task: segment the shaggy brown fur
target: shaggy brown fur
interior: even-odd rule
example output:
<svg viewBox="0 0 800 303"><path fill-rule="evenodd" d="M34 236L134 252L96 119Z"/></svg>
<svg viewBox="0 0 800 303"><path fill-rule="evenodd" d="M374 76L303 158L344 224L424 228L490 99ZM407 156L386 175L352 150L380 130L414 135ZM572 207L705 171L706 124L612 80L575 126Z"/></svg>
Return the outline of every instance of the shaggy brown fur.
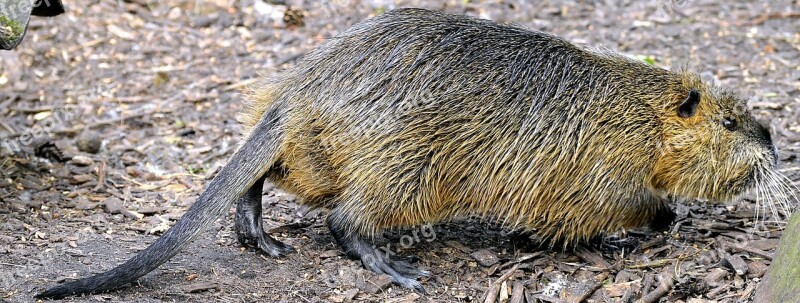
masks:
<svg viewBox="0 0 800 303"><path fill-rule="evenodd" d="M395 283L422 291L417 277L426 273L382 255L363 239L385 229L439 222L472 215L495 218L510 228L532 232L567 244L587 239L600 233L645 225L662 219L670 213L666 197L700 198L727 201L751 188L786 186L775 171L776 153L768 132L746 111L743 101L727 92L703 84L696 75L682 71L669 71L606 51L577 46L553 35L478 19L418 9L402 9L367 20L320 46L289 72L250 93L251 107L243 116L244 141L231 160L184 217L157 242L126 263L106 273L53 288L40 296L53 297L112 289L132 281L166 261L238 199L236 228L240 241L277 257L294 250L264 233L261 224L261 187L265 179L299 196L307 206L332 208L328 221L331 232L350 257L359 259L370 270L391 275Z"/></svg>
<svg viewBox="0 0 800 303"><path fill-rule="evenodd" d="M695 75L685 72L672 72L605 51L578 47L551 35L476 19L419 10L403 10L380 16L326 43L279 81L251 91L251 107L242 120L245 134L278 97L291 103L286 138L280 149L281 167L266 178L317 207L337 207L352 215L352 232L370 235L387 228L411 226L472 215L500 218L506 225L572 243L606 232L645 225L666 208L662 194L726 201L743 192L748 187L747 174L760 167L772 167L775 157L769 137L745 110L742 100L702 83ZM701 96L695 116L679 118L677 109L692 90ZM736 119L743 131L731 132L720 125L723 118Z"/></svg>

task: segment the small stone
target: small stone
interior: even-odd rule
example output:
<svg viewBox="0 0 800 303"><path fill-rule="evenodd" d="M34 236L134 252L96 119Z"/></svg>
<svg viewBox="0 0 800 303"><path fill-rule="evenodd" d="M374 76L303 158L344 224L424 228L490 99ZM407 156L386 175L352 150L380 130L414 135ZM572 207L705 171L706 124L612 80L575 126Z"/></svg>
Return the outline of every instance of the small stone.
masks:
<svg viewBox="0 0 800 303"><path fill-rule="evenodd" d="M255 271L251 270L250 271L246 270L239 273L238 276L243 279L254 279L258 277L258 275Z"/></svg>
<svg viewBox="0 0 800 303"><path fill-rule="evenodd" d="M604 284L603 289L606 295L612 298L621 297L625 295L625 293L629 292L632 287L631 284L625 283L619 283L617 284L613 284L605 285Z"/></svg>
<svg viewBox="0 0 800 303"><path fill-rule="evenodd" d="M714 268L708 271L710 272L705 276L704 281L710 286L714 287L718 286L722 284L720 281L726 277L727 277L729 273L727 270L720 268Z"/></svg>
<svg viewBox="0 0 800 303"><path fill-rule="evenodd" d="M342 295L332 295L327 298L328 303L329 302L336 303L340 303L344 302L344 299Z"/></svg>
<svg viewBox="0 0 800 303"><path fill-rule="evenodd" d="M40 180L27 176L17 181L26 189L42 190L47 188Z"/></svg>
<svg viewBox="0 0 800 303"><path fill-rule="evenodd" d="M449 240L447 241L445 241L445 243L454 248L464 253L470 253L471 251L471 249L458 242Z"/></svg>
<svg viewBox="0 0 800 303"><path fill-rule="evenodd" d="M148 217L147 222L149 225L154 226L159 225L166 222L157 216L150 216L152 217Z"/></svg>
<svg viewBox="0 0 800 303"><path fill-rule="evenodd" d="M217 290L219 287L219 285L215 283L211 282L199 282L201 283L197 283L188 285L182 287L182 290L186 293L194 293L212 290Z"/></svg>
<svg viewBox="0 0 800 303"><path fill-rule="evenodd" d="M70 171L65 166L61 166L51 170L51 175L56 178L59 179L65 179L69 178L70 174ZM0 184L0 187L2 187L2 184Z"/></svg>
<svg viewBox="0 0 800 303"><path fill-rule="evenodd" d="M124 165L128 166L132 166L137 164L139 163L139 159L130 155L126 154L121 157L121 159Z"/></svg>
<svg viewBox="0 0 800 303"><path fill-rule="evenodd" d="M761 250L766 251L771 251L777 248L779 243L779 239L760 239L762 240L758 240L748 241L747 246Z"/></svg>
<svg viewBox="0 0 800 303"><path fill-rule="evenodd" d="M487 249L481 249L470 254L476 261L483 266L488 267L493 265L499 262L498 256L493 252Z"/></svg>
<svg viewBox="0 0 800 303"><path fill-rule="evenodd" d="M129 175L133 177L139 177L141 174L142 173L133 166L129 166L127 167L126 168L126 173Z"/></svg>
<svg viewBox="0 0 800 303"><path fill-rule="evenodd" d="M85 156L79 155L72 157L71 162L76 165L79 166L89 166L93 164L95 162L90 158Z"/></svg>
<svg viewBox="0 0 800 303"><path fill-rule="evenodd" d="M105 212L111 214L116 214L121 213L122 209L123 209L122 202L118 198L114 197L109 197L103 201Z"/></svg>
<svg viewBox="0 0 800 303"><path fill-rule="evenodd" d="M41 209L43 204L42 201L34 200L24 203L28 208L37 209Z"/></svg>
<svg viewBox="0 0 800 303"><path fill-rule="evenodd" d="M420 297L421 297L419 294L415 293L411 293L403 297L395 299L384 301L387 303L410 303L417 302Z"/></svg>
<svg viewBox="0 0 800 303"><path fill-rule="evenodd" d="M729 266L730 264L730 268L734 270L737 276L739 276L743 275L747 273L748 267L747 263L738 255L728 255L724 260L726 261Z"/></svg>
<svg viewBox="0 0 800 303"><path fill-rule="evenodd" d="M761 278L766 272L769 266L764 263L765 262L758 260L757 260L750 262L748 265L747 277L752 278Z"/></svg>
<svg viewBox="0 0 800 303"><path fill-rule="evenodd" d="M102 144L102 140L99 134L92 132L85 132L78 138L77 142L77 146L78 150L89 153L94 154L98 153L100 151Z"/></svg>
<svg viewBox="0 0 800 303"><path fill-rule="evenodd" d="M93 178L94 177L90 174L83 174L79 175L76 175L72 176L70 181L71 181L72 184L80 184L88 182L92 180Z"/></svg>
<svg viewBox="0 0 800 303"><path fill-rule="evenodd" d="M368 280L358 279L356 283L356 287L361 290L367 293L378 293L383 290L384 290L390 286L392 282L390 276L386 275L378 275Z"/></svg>
<svg viewBox="0 0 800 303"><path fill-rule="evenodd" d="M340 255L340 250L326 250L317 257L322 259L335 257Z"/></svg>
<svg viewBox="0 0 800 303"><path fill-rule="evenodd" d="M616 284L623 283L627 282L631 280L631 272L627 270L622 270L615 276L614 283Z"/></svg>
<svg viewBox="0 0 800 303"><path fill-rule="evenodd" d="M121 213L126 217L133 220L138 220L143 218L145 216L144 215L135 211L128 210L127 208L122 208Z"/></svg>
<svg viewBox="0 0 800 303"><path fill-rule="evenodd" d="M343 266L345 267L340 267L338 273L336 281L337 285L334 287L349 288L355 287L358 281L363 279L358 275L354 269L349 266ZM367 271L362 268L357 267L362 271Z"/></svg>
<svg viewBox="0 0 800 303"><path fill-rule="evenodd" d="M356 288L354 288L347 291L343 294L343 302L352 302L355 297L358 293L358 289Z"/></svg>
<svg viewBox="0 0 800 303"><path fill-rule="evenodd" d="M146 216L158 214L163 212L167 210L168 208L163 206L161 207L145 207L137 209L137 212L141 214Z"/></svg>
<svg viewBox="0 0 800 303"><path fill-rule="evenodd" d="M75 198L75 207L76 209L85 210L89 210L93 209L99 205L99 203L95 203L91 202L83 196L78 196L80 197Z"/></svg>

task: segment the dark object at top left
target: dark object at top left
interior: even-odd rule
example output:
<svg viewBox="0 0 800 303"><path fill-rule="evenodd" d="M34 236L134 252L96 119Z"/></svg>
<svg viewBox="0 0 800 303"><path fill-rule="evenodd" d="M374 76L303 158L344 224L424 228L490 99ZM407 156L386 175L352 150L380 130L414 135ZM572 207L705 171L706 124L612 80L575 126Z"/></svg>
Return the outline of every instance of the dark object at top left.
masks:
<svg viewBox="0 0 800 303"><path fill-rule="evenodd" d="M64 7L60 0L0 0L0 49L7 50L14 49L22 40L26 32L29 21L31 15L50 17L59 15L65 12Z"/></svg>

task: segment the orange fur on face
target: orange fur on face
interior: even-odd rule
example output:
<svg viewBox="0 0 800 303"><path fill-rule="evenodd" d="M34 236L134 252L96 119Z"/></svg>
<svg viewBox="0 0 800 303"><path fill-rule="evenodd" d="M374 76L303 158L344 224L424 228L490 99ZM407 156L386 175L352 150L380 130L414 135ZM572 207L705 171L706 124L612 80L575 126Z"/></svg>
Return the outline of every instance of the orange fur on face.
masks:
<svg viewBox="0 0 800 303"><path fill-rule="evenodd" d="M672 195L688 198L701 198L716 201L728 201L741 194L753 185L745 179L754 175L760 167L772 167L768 149L748 138L747 130L730 131L723 128L720 121L727 118L733 118L744 126L756 127L756 122L743 108L743 103L727 93L705 85L694 75L684 73L683 90L694 90L700 92L701 100L694 116L687 118L678 117L676 110L666 110L663 126L663 144L659 149L660 154L650 177L651 186ZM676 108L680 100L677 100L670 108Z"/></svg>

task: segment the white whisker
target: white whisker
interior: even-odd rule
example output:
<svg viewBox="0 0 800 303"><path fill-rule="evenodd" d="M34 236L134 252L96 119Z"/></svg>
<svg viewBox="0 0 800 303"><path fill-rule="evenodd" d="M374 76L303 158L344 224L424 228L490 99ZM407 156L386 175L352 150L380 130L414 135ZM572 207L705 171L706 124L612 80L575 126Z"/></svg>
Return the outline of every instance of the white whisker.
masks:
<svg viewBox="0 0 800 303"><path fill-rule="evenodd" d="M777 195L775 194L770 185L769 175L762 174L765 178L763 185L766 191L765 196L765 203L769 206L772 216L775 221L780 221L781 217L775 206L774 200Z"/></svg>
<svg viewBox="0 0 800 303"><path fill-rule="evenodd" d="M800 193L800 187L794 183L794 181L790 179L786 176L778 172L774 172L774 173L777 177L784 185L794 199L795 202L800 202L798 199L797 193Z"/></svg>
<svg viewBox="0 0 800 303"><path fill-rule="evenodd" d="M760 195L762 191L759 179L759 175L758 174L754 176L755 190L755 214L754 229L756 229L759 224L760 221L761 209L762 208Z"/></svg>
<svg viewBox="0 0 800 303"><path fill-rule="evenodd" d="M783 210L787 217L792 213L796 205L793 201L796 201L797 197L793 190L786 182L778 172L771 172L774 183L773 186L781 195L780 199L781 206Z"/></svg>
<svg viewBox="0 0 800 303"><path fill-rule="evenodd" d="M791 196L790 191L791 191L777 173L772 171L768 171L770 180L769 185L771 191L777 194L776 198L783 212L787 217L791 212L791 208L789 204Z"/></svg>

